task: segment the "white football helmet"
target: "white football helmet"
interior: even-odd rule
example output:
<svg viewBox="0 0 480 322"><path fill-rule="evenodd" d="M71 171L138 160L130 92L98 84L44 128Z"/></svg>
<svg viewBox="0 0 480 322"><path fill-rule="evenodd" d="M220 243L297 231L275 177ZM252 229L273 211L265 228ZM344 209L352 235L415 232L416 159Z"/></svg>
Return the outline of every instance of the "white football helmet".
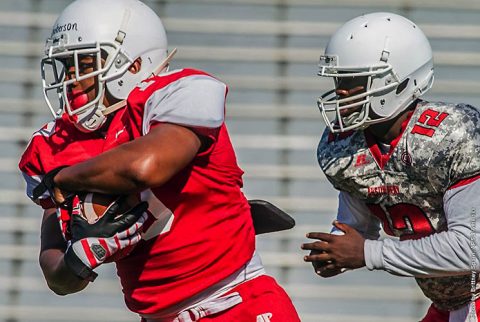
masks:
<svg viewBox="0 0 480 322"><path fill-rule="evenodd" d="M75 0L60 15L54 25L51 35L46 41L45 56L41 61L42 80L45 98L53 115L58 118L65 114L82 131L88 132L97 130L104 124L108 111L103 103L106 92L122 104L134 87L143 80L158 72L165 69L172 55L167 57L167 38L162 22L155 12L138 0ZM86 79L94 76L97 83L97 95L94 100L82 99L80 106L72 106L70 100L72 99L71 86L74 82ZM79 73L81 67L78 63L83 55L94 56L97 67L87 74ZM67 59L75 63L75 74L66 79L66 72L64 63ZM141 70L137 73L132 73L127 70L137 58L141 58ZM105 61L104 65L100 64L102 57ZM53 101L59 101L54 106Z"/></svg>
<svg viewBox="0 0 480 322"><path fill-rule="evenodd" d="M330 39L324 53L320 58L318 76L332 77L336 86L341 77L365 77L365 91L350 97L340 98L334 89L323 94L318 100L318 106L327 125L333 133L365 128L370 124L382 122L393 118L406 109L413 101L431 88L434 79L432 51L429 42L423 32L414 23L403 17L395 14L382 12L363 15L347 22L336 31ZM355 107L354 112L340 113L342 111Z"/></svg>

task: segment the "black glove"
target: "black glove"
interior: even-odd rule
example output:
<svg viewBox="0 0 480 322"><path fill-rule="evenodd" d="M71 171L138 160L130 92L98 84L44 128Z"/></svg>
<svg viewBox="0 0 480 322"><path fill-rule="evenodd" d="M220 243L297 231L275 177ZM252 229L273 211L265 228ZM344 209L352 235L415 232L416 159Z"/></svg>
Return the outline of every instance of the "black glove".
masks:
<svg viewBox="0 0 480 322"><path fill-rule="evenodd" d="M75 242L81 239L92 237L103 238L108 238L113 236L117 233L127 229L137 222L140 218L148 209L148 202L142 201L126 212L122 214L118 213L121 204L125 202L126 198L122 197L112 203L106 211L104 215L98 219L95 223L91 224L87 222L83 215L78 213L79 209L73 210L72 215L71 226L72 242Z"/></svg>
<svg viewBox="0 0 480 322"><path fill-rule="evenodd" d="M116 201L108 208L106 212L98 221L93 224L89 224L82 216L79 212L79 206L73 205L71 228L71 232L72 238L64 257L65 263L69 269L82 279L93 281L98 275L92 270L100 265L117 252L127 247L133 246L141 240L142 227L148 216L146 212L148 206L148 202L141 202L128 211L122 214L118 214L119 205L123 199Z"/></svg>
<svg viewBox="0 0 480 322"><path fill-rule="evenodd" d="M36 200L41 197L44 193L48 191L52 200L54 197L53 193L55 185L54 182L54 177L63 169L67 167L68 166L61 166L52 170L45 174L42 180L39 185L36 186L33 190L33 199ZM66 198L66 201L60 205L58 206L66 208L71 198ZM69 197L73 197L73 195L71 196L67 196Z"/></svg>

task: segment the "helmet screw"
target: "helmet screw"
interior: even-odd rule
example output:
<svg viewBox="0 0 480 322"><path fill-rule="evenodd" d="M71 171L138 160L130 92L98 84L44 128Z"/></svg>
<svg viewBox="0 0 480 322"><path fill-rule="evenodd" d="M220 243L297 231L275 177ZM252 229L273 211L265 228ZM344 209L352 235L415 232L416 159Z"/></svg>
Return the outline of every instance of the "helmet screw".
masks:
<svg viewBox="0 0 480 322"><path fill-rule="evenodd" d="M385 99L381 99L380 103L381 105L385 105Z"/></svg>
<svg viewBox="0 0 480 322"><path fill-rule="evenodd" d="M78 37L78 41L81 42L83 40L82 37Z"/></svg>
<svg viewBox="0 0 480 322"><path fill-rule="evenodd" d="M123 80L120 80L118 83L119 86L123 86L123 82L124 84Z"/></svg>

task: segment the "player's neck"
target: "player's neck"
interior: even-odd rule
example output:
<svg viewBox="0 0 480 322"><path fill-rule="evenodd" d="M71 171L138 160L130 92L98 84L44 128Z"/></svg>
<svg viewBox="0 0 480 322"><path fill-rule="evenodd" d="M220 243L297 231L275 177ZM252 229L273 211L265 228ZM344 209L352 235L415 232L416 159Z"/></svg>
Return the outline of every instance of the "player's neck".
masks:
<svg viewBox="0 0 480 322"><path fill-rule="evenodd" d="M389 143L400 135L402 129L401 126L404 121L408 116L408 113L405 112L398 116L394 119L384 122L372 125L368 127L366 131L373 135L377 141L383 142L385 143Z"/></svg>
<svg viewBox="0 0 480 322"><path fill-rule="evenodd" d="M417 101L410 105L407 109L391 120L369 126L366 130L367 131L374 136L377 141L389 144L393 140L401 135L402 129L402 124L408 119L410 110L412 110L417 105Z"/></svg>

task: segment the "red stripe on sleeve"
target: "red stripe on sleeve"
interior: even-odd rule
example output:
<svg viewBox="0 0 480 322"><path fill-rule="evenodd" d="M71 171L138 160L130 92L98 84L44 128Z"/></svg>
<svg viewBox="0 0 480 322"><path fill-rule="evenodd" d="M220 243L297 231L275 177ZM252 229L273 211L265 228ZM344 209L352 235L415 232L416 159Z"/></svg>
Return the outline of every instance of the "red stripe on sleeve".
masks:
<svg viewBox="0 0 480 322"><path fill-rule="evenodd" d="M455 189L456 188L467 185L474 182L479 179L480 179L480 173L479 175L465 179L459 181L454 184L455 185L450 186L447 190Z"/></svg>

